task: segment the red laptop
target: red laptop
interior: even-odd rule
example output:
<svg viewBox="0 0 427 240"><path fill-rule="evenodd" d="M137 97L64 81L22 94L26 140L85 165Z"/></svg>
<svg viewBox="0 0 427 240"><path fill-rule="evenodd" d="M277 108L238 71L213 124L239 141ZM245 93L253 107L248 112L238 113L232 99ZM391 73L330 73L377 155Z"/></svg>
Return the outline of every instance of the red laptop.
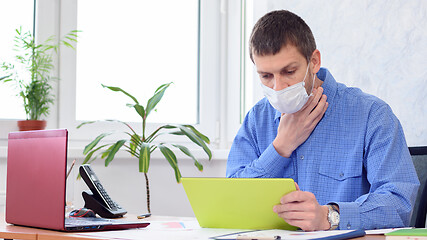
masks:
<svg viewBox="0 0 427 240"><path fill-rule="evenodd" d="M47 130L37 131L15 132L9 133L8 142L7 173L6 206L6 222L18 225L65 231L87 231L117 229L138 228L146 227L150 224L138 221L131 222L119 219L93 218L75 218L65 217L66 175L67 169L67 146L68 134L66 129L59 129L57 130Z"/></svg>

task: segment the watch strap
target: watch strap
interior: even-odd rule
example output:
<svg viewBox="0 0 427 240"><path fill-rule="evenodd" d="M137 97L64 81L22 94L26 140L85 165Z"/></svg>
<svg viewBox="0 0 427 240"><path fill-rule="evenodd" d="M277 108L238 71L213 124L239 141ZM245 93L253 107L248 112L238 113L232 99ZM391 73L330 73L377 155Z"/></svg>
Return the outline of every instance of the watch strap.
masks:
<svg viewBox="0 0 427 240"><path fill-rule="evenodd" d="M334 203L330 203L327 205L330 205L333 209L334 210L338 212L339 213L338 205Z"/></svg>

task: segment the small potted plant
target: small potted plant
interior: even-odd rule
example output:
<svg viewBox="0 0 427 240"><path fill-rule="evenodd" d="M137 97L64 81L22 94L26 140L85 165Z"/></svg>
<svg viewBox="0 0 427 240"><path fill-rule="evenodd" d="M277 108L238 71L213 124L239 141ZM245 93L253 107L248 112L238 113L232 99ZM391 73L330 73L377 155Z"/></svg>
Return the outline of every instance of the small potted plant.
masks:
<svg viewBox="0 0 427 240"><path fill-rule="evenodd" d="M159 149L174 171L176 180L179 184L181 180L181 174L178 165L177 159L172 149L178 149L193 160L195 165L199 171L203 171L203 166L194 156L187 147L172 142L159 141L158 136L169 134L177 136L184 136L203 149L211 160L212 154L209 148L206 144L210 143L209 138L202 134L191 125L167 124L159 127L151 133L146 133L146 124L147 118L151 112L162 98L164 93L171 83L161 85L151 97L144 108L135 97L118 87L106 86L102 86L116 92L120 92L132 99L133 103L126 106L133 108L141 118L142 122L142 133L138 133L127 123L116 120L107 120L121 123L125 125L128 130L124 133L129 137L126 139L121 139L113 143L99 144L102 139L112 133L103 133L98 136L84 148L83 154L86 155L83 164L93 162L99 156L105 160L105 166L108 166L115 156L119 149L123 148L133 157L138 161L139 171L144 173L146 190L147 206L147 211L151 214L150 203L150 194L148 174L151 153L157 149ZM96 122L97 121L91 121L80 124L77 128Z"/></svg>
<svg viewBox="0 0 427 240"><path fill-rule="evenodd" d="M41 44L36 44L34 35L30 31L26 32L22 32L22 26L16 32L14 50L17 52L14 63L8 62L2 62L0 68L3 73L4 77L0 78L0 82L7 83L11 83L18 91L17 96L21 96L26 116L26 120L18 121L18 126L21 131L30 130L35 130L44 129L46 125L46 121L40 118L48 116L50 107L53 103L55 97L52 91L51 82L58 79L51 76L54 68L53 59L53 54L57 54L58 50L61 45L74 49L71 43L77 41L77 30L71 31L58 41L53 35Z"/></svg>

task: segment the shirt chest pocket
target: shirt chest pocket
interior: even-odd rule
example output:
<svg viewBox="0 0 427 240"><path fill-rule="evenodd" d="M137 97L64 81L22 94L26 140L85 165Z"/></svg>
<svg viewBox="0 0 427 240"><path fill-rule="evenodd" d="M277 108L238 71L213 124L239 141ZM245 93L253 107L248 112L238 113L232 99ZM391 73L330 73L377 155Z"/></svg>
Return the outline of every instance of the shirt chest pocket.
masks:
<svg viewBox="0 0 427 240"><path fill-rule="evenodd" d="M332 163L326 164L321 164L319 168L319 174L330 179L333 179L337 181L344 181L354 179L361 178L363 170L363 166L362 162L341 160L343 161L337 161L331 164Z"/></svg>

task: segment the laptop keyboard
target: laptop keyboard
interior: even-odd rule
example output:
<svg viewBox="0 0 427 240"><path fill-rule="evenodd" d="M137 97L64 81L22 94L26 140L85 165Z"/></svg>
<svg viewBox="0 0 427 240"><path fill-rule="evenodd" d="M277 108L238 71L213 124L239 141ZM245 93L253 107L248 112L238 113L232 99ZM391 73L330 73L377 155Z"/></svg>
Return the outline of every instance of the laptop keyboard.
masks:
<svg viewBox="0 0 427 240"><path fill-rule="evenodd" d="M123 221L119 220L110 219L100 218L86 218L88 217L82 218L77 218L71 217L65 219L65 226L82 226L101 225L110 225L116 223L120 223Z"/></svg>
<svg viewBox="0 0 427 240"><path fill-rule="evenodd" d="M150 223L143 223L139 221L133 221L118 219L112 219L93 217L66 217L65 220L65 229L68 231L86 231L101 230L108 226L115 225L119 226L121 225L130 227L130 225L135 225L135 227L140 227L136 225L141 225L141 227L144 227Z"/></svg>

